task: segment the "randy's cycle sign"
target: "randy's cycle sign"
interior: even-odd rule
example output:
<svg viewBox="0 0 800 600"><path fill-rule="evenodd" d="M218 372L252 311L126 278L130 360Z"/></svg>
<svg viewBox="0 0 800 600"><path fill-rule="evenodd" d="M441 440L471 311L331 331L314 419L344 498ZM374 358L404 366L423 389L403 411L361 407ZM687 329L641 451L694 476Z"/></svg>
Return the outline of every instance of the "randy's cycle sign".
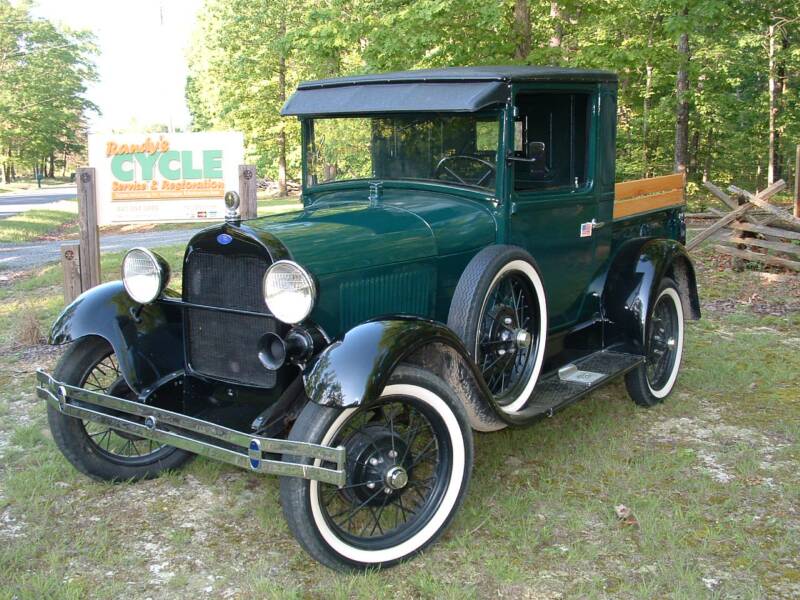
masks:
<svg viewBox="0 0 800 600"><path fill-rule="evenodd" d="M211 220L221 220L224 216L224 191L238 188L238 166L243 160L243 135L237 132L204 132L200 133L158 134L90 134L89 139L89 162L96 170L98 211L99 224Z"/></svg>

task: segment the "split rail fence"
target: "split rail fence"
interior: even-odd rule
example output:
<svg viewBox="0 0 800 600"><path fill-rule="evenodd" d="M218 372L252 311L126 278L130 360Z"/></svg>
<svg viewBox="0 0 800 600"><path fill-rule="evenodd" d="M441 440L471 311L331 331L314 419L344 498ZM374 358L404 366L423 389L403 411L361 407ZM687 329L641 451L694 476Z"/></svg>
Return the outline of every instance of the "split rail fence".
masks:
<svg viewBox="0 0 800 600"><path fill-rule="evenodd" d="M693 237L687 245L687 250L692 250L713 236L716 242L713 248L720 253L733 257L735 265L741 265L743 261L785 268L800 273L800 217L785 209L770 203L769 199L785 189L786 183L780 180L755 194L732 185L728 187L729 194L710 182L705 182L705 187L729 209L727 213L713 209L709 211L717 219L712 225ZM724 236L718 240L721 232Z"/></svg>

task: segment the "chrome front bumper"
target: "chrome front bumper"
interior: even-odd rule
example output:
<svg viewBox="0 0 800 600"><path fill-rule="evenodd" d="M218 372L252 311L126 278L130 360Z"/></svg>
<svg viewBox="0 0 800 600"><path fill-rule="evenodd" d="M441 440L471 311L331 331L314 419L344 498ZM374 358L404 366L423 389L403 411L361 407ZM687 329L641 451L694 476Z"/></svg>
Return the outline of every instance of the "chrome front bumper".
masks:
<svg viewBox="0 0 800 600"><path fill-rule="evenodd" d="M124 399L72 386L58 381L42 370L37 370L37 395L65 415L104 424L121 431L254 471L321 481L339 486L345 485L345 449L287 440L254 436L199 419ZM307 457L337 464L335 469L268 459L263 456L265 452Z"/></svg>

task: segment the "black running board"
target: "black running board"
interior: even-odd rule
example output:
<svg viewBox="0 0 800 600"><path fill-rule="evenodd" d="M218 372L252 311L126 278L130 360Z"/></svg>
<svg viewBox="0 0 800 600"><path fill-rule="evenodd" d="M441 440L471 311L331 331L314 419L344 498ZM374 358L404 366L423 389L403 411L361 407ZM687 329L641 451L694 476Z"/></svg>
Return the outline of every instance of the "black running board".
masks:
<svg viewBox="0 0 800 600"><path fill-rule="evenodd" d="M514 415L528 419L538 416L549 416L579 399L586 394L597 389L611 380L635 368L644 362L644 356L611 351L599 351L580 359L542 377L535 387L527 407Z"/></svg>

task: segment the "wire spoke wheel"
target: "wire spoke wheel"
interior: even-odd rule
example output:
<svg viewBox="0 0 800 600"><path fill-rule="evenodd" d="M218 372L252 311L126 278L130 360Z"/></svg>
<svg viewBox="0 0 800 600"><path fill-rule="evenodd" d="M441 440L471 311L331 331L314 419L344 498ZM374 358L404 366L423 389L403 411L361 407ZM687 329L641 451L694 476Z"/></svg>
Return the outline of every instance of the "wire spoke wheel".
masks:
<svg viewBox="0 0 800 600"><path fill-rule="evenodd" d="M446 439L446 430L435 412L409 398L387 397L380 404L356 411L341 427L333 440L333 446L343 445L347 450L347 484L341 488L326 484L318 485L319 504L329 526L336 535L354 546L368 549L394 546L411 537L425 524L436 509L447 486L450 462Z"/></svg>
<svg viewBox="0 0 800 600"><path fill-rule="evenodd" d="M480 317L476 353L476 361L490 390L501 405L504 399L518 395L518 388L528 381L533 364L537 341L534 337L539 328L538 318L539 310L536 295L527 277L513 270L497 281L489 292Z"/></svg>
<svg viewBox="0 0 800 600"><path fill-rule="evenodd" d="M664 387L673 370L678 353L679 319L675 304L669 296L663 295L659 299L652 313L648 344L648 352L646 366L647 379L652 389L659 389Z"/></svg>
<svg viewBox="0 0 800 600"><path fill-rule="evenodd" d="M665 399L671 392L676 382L682 358L684 338L683 305L678 287L672 279L664 278L660 285L655 299L648 313L646 334L644 338L644 362L636 368L628 372L625 376L626 389L632 400L643 407L652 407Z"/></svg>
<svg viewBox="0 0 800 600"><path fill-rule="evenodd" d="M166 447L156 442L114 429L104 424L86 420L80 420L89 442L97 452L112 461L128 464L136 464L143 461L148 462ZM135 396L122 377L116 357L112 352L95 364L86 374L80 386L88 390L128 399L135 400Z"/></svg>

